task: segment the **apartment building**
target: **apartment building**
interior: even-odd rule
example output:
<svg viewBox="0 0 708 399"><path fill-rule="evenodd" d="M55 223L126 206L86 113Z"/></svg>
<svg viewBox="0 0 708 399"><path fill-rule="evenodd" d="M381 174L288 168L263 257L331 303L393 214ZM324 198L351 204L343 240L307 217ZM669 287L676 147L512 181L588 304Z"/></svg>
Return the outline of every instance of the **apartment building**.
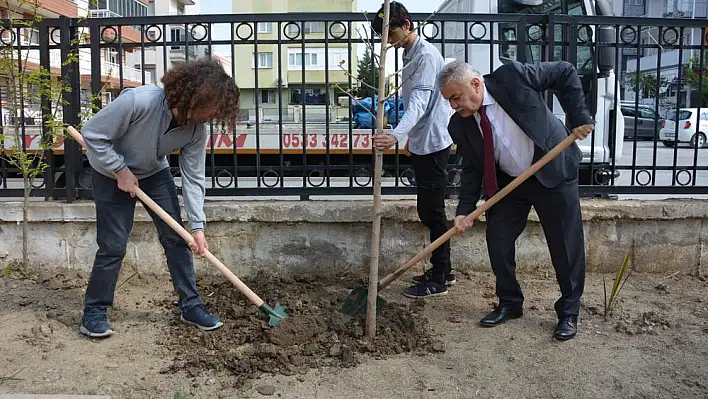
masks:
<svg viewBox="0 0 708 399"><path fill-rule="evenodd" d="M166 71L179 64L210 54L209 46L196 44L194 33L200 33L199 39L205 39L206 32L197 32L182 25L166 25L166 32L162 32L162 26L150 28L147 32L146 42L158 44L152 47L144 47L145 58L141 61L141 54L132 54L128 59L130 64L138 68L142 68L149 72L155 77L154 84L161 85L160 80ZM154 16L177 15L199 15L200 5L200 0L148 0L148 15ZM166 46L162 46L164 42L170 43Z"/></svg>
<svg viewBox="0 0 708 399"><path fill-rule="evenodd" d="M123 16L138 16L147 15L148 7L148 0L38 0L36 10L33 2L19 2L15 1L3 2L0 6L0 19L10 18L27 19L38 15L44 18L57 18L63 16L74 18L93 18ZM142 71L119 61L121 56L115 50L103 49L101 53L101 80L104 93L104 101L108 101L122 88L143 85ZM92 67L90 50L82 49L79 54L79 62L81 89L84 107L88 105ZM37 29L26 28L21 30L20 38L15 38L14 46L39 45L39 33ZM40 63L38 50L24 50L14 56L20 57L27 70L38 70ZM25 125L40 124L40 105L30 103L25 105ZM59 50L51 50L50 55L51 74L58 80L61 75L61 56ZM124 43L139 42L141 34L135 27L126 27L122 31L122 39ZM78 33L85 40L89 38L88 29L81 28ZM2 96L6 99L7 91L6 86L7 82L2 80ZM153 77L148 73L145 77L145 83L152 83ZM6 106L3 105L4 123L8 118ZM107 29L103 36L109 39L113 31ZM6 31L4 37L6 43L11 43Z"/></svg>
<svg viewBox="0 0 708 399"><path fill-rule="evenodd" d="M144 48L131 51L126 51L122 54L124 64L128 70L133 70L139 76L145 75L145 84L153 84L161 86L161 79L165 72L176 65L208 55L212 56L220 60L229 74L231 74L231 63L228 58L212 52L208 45L207 34L203 26L192 29L193 25L186 28L183 24L165 26L166 32L162 32L163 27L160 23L145 30ZM97 5L93 6L90 15L97 18L104 17L114 17L184 15L200 15L200 0L99 0ZM102 60L105 57L107 63L113 63L119 60L115 49L102 54ZM109 93L106 100L110 101L116 93ZM124 26L124 30L132 33L133 29L128 26ZM136 32L139 42L141 32Z"/></svg>
<svg viewBox="0 0 708 399"><path fill-rule="evenodd" d="M326 29L330 33L328 37L347 37L346 24L335 24L322 21L309 21L302 24L296 21L280 22L282 44L279 52L276 44L242 45L236 44L234 49L237 85L242 89L242 116L251 123L257 121L279 121L280 98L282 97L282 122L298 122L302 120L302 107L307 108L304 113L306 121L323 122L326 115L325 108L330 106L330 119L335 120L338 115L344 116L348 115L348 108L343 110L337 106L337 98L343 93L335 87L346 88L350 79L342 69L349 70L349 49L347 44L328 43L326 53L324 42ZM232 9L235 14L334 12L356 12L356 0L233 0ZM246 38L254 32L259 40L278 40L279 22L262 22L255 25L242 25L236 34ZM352 45L351 52L352 73L356 75L357 57L356 45ZM302 34L307 39L315 39L322 42L305 44L303 51ZM303 85L303 68L304 72L304 90Z"/></svg>
<svg viewBox="0 0 708 399"><path fill-rule="evenodd" d="M100 57L101 61L102 85L102 99L104 105L116 98L122 89L139 86L143 84L153 84L155 79L154 72L141 69L139 65L132 65L128 60L140 51L137 47L124 49L120 52L115 48L102 48ZM78 0L87 2L88 7L87 18L140 17L149 15L150 4L148 0ZM82 73L81 79L82 85L81 95L82 99L82 108L87 108L91 93L90 85L92 66L90 61L91 57L91 50L81 50L80 65ZM142 34L139 26L121 26L122 42L140 43ZM107 29L102 33L105 39L109 40L114 31Z"/></svg>
<svg viewBox="0 0 708 399"><path fill-rule="evenodd" d="M702 37L701 29L683 29L683 35L680 39L674 32L682 32L678 27L675 31L668 30L672 25L668 21L661 34L658 27L644 27L637 36L642 45L653 45L657 48L629 49L623 49L622 64L624 71L624 99L633 101L639 96L639 102L654 106L655 102L652 93L635 93L631 84L627 84L631 75L635 76L638 69L640 75L648 73L656 77L659 58L659 52L661 52L659 71L663 83L659 89L661 98L660 105L665 104L670 108L677 104L690 107L697 97L696 88L690 89L684 81L680 91L679 70L684 66L692 64L692 59L698 59L701 51L693 49L684 49L679 61L679 50L664 50L661 45L668 42L677 45L681 42L683 46L697 46L702 44L708 47L708 37ZM704 19L708 25L708 0L623 0L623 15L636 17L671 18L685 18Z"/></svg>

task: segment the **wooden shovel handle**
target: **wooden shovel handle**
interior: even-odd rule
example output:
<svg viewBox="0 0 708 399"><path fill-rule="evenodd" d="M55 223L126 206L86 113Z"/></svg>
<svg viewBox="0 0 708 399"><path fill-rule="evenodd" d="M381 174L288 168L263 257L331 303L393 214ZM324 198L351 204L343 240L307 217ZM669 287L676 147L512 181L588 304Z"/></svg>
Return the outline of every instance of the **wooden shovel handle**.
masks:
<svg viewBox="0 0 708 399"><path fill-rule="evenodd" d="M164 221L188 243L193 244L195 240L190 233L156 203L144 192L136 185L135 191L138 198L149 208L153 211ZM256 294L235 275L218 259L213 254L207 250L205 258L213 265L242 293L257 306L259 307L263 304L263 300ZM68 126L67 129L74 140L85 148L85 143L80 133L73 126Z"/></svg>
<svg viewBox="0 0 708 399"><path fill-rule="evenodd" d="M575 134L569 134L565 139L506 186L477 208L472 213L465 217L465 221L475 221L481 214L487 210L535 173L546 164L575 142L576 138ZM396 270L380 280L379 286L379 290L383 289L394 280L399 277L411 267L419 262L440 246L454 236L457 232L457 228L453 227L433 242Z"/></svg>

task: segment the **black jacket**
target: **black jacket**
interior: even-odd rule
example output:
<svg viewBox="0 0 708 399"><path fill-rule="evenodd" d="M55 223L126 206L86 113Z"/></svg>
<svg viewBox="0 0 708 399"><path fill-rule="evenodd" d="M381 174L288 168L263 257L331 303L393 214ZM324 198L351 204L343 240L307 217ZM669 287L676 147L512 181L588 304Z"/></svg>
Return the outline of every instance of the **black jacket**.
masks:
<svg viewBox="0 0 708 399"><path fill-rule="evenodd" d="M530 64L515 62L502 66L490 74L484 76L485 87L496 101L528 136L535 143L534 163L568 136L569 132L564 122L552 113L543 98L542 92L549 90L557 95L560 103L569 119L570 129L594 122L587 108L580 80L573 65L565 61ZM483 142L481 132L473 115L465 119L456 113L452 117L448 126L448 130L457 147L457 154L462 157L461 185L456 215L466 215L476 210L476 203L480 198L483 173ZM579 164L582 159L582 153L575 142L537 172L535 176L545 187L554 187L566 181L571 181L577 178Z"/></svg>

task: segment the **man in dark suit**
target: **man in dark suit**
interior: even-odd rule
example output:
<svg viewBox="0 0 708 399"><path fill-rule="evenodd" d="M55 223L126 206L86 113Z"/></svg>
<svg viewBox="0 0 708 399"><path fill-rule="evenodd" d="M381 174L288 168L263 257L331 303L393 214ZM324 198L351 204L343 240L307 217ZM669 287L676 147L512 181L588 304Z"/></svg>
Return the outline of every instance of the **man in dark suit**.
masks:
<svg viewBox="0 0 708 399"><path fill-rule="evenodd" d="M580 139L586 138L593 129L593 120L586 106L581 84L575 68L568 62L544 62L535 64L509 63L483 77L466 63L455 61L446 65L438 76L442 94L456 111L449 123L448 129L457 147L457 153L463 157L460 194L455 219L458 234L463 234L473 223L464 222L465 216L474 211L480 198L489 198L567 137L568 129L547 107L541 93L547 90L556 94L567 116L571 131ZM537 211L545 235L562 295L554 305L559 321L554 333L556 339L567 340L576 336L580 299L584 290L585 268L584 237L578 190L578 167L583 155L574 143L487 211L487 243L491 265L496 277L496 294L499 299L499 306L479 321L483 326L495 326L507 320L522 317L524 297L515 275L515 242L525 228L531 205Z"/></svg>

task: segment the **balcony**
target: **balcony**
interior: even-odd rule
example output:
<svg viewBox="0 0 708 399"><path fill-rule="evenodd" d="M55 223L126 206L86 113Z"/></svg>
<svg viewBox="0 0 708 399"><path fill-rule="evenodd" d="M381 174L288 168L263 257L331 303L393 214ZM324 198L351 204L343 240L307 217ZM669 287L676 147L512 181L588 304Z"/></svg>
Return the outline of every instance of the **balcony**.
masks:
<svg viewBox="0 0 708 399"><path fill-rule="evenodd" d="M122 16L110 10L104 9L92 9L90 10L89 11L89 18L107 18L120 17Z"/></svg>
<svg viewBox="0 0 708 399"><path fill-rule="evenodd" d="M181 26L170 26L170 33L168 41L172 43L169 47L169 55L171 63L185 63L188 55L189 60L198 58L205 47L195 40L191 30L186 30ZM180 44L186 41L189 43L187 52L185 50L185 46ZM199 38L207 37L205 31L203 36L199 34Z"/></svg>
<svg viewBox="0 0 708 399"><path fill-rule="evenodd" d="M680 10L675 13L672 11L668 11L663 13L662 16L665 18L693 18L693 12L691 11L682 11Z"/></svg>
<svg viewBox="0 0 708 399"><path fill-rule="evenodd" d="M122 71L123 83L125 87L133 87L142 85L142 70L123 65L122 67L116 63L103 60L101 62L101 73L103 82L110 81L114 87L120 86L121 69ZM91 70L91 58L90 51L85 50L81 50L79 56L79 63L81 78L83 83L90 82ZM38 69L39 65L39 52L36 50L22 50L22 61L27 60L28 68L33 69ZM50 51L50 63L53 75L59 75L61 70L61 57L59 51ZM154 78L151 72L145 71L145 84L154 84Z"/></svg>
<svg viewBox="0 0 708 399"><path fill-rule="evenodd" d="M177 64L181 63L185 63L187 59L185 50L185 46L170 46L169 56L171 62ZM198 58L196 45L190 45L188 51L190 60L194 60L194 59Z"/></svg>
<svg viewBox="0 0 708 399"><path fill-rule="evenodd" d="M142 70L123 65L122 68L123 81L125 86L136 86L142 84ZM101 73L104 78L109 76L114 79L119 79L120 77L121 66L119 64L102 60L101 65ZM81 76L91 76L91 65L89 61L88 63L80 63ZM154 84L151 72L145 71L145 84Z"/></svg>
<svg viewBox="0 0 708 399"><path fill-rule="evenodd" d="M123 41L132 42L136 43L141 41L141 37L140 26L123 25L122 28L122 35ZM91 18L119 18L124 16L108 9L90 9L88 17ZM106 29L102 34L104 38L109 41L113 39L114 34L114 30L110 29Z"/></svg>

